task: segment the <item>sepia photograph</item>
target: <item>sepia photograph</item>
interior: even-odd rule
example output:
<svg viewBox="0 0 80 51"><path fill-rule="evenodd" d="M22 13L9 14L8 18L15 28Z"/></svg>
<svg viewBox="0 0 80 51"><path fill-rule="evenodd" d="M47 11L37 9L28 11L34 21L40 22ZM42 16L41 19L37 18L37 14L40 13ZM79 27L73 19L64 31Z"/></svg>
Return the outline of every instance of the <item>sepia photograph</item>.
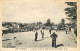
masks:
<svg viewBox="0 0 80 51"><path fill-rule="evenodd" d="M45 2L43 5L41 2L18 2L20 3L16 2L11 2L7 3L6 1L6 3L2 5L2 17L3 15L2 20L2 48L24 48L22 47L29 48L57 48L55 49L60 48L65 48L63 47L70 48L77 48L77 2L53 2L49 3Z"/></svg>

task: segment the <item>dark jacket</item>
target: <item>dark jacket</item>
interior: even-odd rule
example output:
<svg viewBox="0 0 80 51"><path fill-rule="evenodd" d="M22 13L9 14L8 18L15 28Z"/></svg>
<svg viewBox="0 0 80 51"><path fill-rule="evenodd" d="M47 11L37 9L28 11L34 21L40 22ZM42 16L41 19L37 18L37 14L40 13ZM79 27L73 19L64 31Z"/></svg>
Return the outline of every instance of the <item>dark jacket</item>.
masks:
<svg viewBox="0 0 80 51"><path fill-rule="evenodd" d="M51 39L54 40L59 36L57 34L53 34L49 37L53 38Z"/></svg>

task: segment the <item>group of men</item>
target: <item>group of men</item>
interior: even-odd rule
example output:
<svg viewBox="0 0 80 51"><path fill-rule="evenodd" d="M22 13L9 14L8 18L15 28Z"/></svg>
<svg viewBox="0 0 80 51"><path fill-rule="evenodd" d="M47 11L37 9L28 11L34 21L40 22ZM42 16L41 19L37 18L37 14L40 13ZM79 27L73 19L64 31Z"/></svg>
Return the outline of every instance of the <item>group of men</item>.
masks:
<svg viewBox="0 0 80 51"><path fill-rule="evenodd" d="M35 37L35 41L37 41L38 33L36 30ZM43 39L44 37L44 31L41 30L41 33Z"/></svg>
<svg viewBox="0 0 80 51"><path fill-rule="evenodd" d="M50 36L52 39L52 47L56 48L56 39L58 36L54 31L51 35L51 31L53 31L51 29L49 30ZM37 41L38 33L36 30L35 37L35 41ZM41 33L43 39L44 37L44 31L41 30Z"/></svg>

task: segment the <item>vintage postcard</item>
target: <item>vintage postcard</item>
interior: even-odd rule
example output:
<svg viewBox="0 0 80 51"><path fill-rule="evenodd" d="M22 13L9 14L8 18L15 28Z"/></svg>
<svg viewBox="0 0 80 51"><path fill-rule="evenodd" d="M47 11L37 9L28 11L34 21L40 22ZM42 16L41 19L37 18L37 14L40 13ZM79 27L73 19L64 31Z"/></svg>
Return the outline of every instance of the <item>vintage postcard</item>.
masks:
<svg viewBox="0 0 80 51"><path fill-rule="evenodd" d="M79 10L80 6L80 1L78 0L0 0L0 12L1 10L0 15L0 51L14 51L21 50L19 51L28 50L50 50L48 51L52 50L56 51L55 50L61 51L60 50L66 51L64 50L69 51L69 50L72 51L80 51L80 16L79 12L80 14L80 8Z"/></svg>

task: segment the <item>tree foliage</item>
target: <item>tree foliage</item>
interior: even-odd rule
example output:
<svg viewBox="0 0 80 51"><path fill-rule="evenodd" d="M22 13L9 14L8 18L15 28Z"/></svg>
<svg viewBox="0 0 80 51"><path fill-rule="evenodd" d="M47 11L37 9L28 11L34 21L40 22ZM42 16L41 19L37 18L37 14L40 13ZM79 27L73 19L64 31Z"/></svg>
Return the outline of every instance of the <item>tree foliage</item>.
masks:
<svg viewBox="0 0 80 51"><path fill-rule="evenodd" d="M52 26L51 21L52 20L48 19L46 24L44 25L47 26Z"/></svg>
<svg viewBox="0 0 80 51"><path fill-rule="evenodd" d="M77 2L66 2L66 4L70 7L68 7L64 10L67 12L65 12L67 16L68 14L68 17L73 17L69 19L71 19L73 23L72 24L72 28L74 28L74 32L76 35L77 37Z"/></svg>
<svg viewBox="0 0 80 51"><path fill-rule="evenodd" d="M69 16L67 17L72 17L72 19L77 19L77 3L75 2L66 2L67 6L68 5L70 6L65 9L66 12L65 13Z"/></svg>

